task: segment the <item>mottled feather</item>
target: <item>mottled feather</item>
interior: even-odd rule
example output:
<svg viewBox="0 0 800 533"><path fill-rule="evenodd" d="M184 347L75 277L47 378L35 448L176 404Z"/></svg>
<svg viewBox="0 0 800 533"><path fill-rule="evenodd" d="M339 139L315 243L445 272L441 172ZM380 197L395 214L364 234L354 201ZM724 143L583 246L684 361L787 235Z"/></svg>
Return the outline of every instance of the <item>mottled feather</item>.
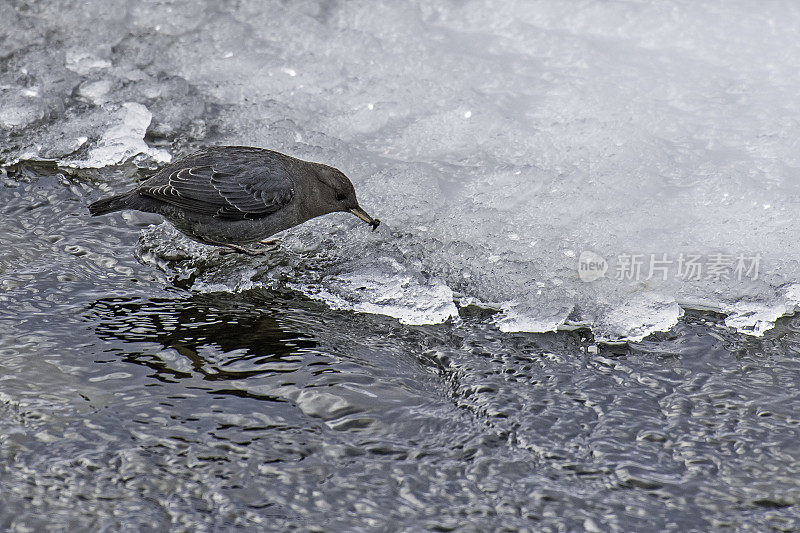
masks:
<svg viewBox="0 0 800 533"><path fill-rule="evenodd" d="M208 148L177 160L131 190L92 203L88 209L93 216L129 209L160 214L187 236L201 243L228 247L244 253L251 253L239 245L259 241L321 215L338 212L349 212L371 225L374 230L381 222L360 209L353 185L341 171L330 166L301 160L269 150L236 146L220 146Z"/></svg>
<svg viewBox="0 0 800 533"><path fill-rule="evenodd" d="M223 159L218 157L214 148L188 156L175 165L170 165L143 183L139 189L141 194L193 212L209 215L222 219L238 220L260 218L278 211L290 202L294 194L293 185L284 166L291 163L281 154L266 150L256 150L244 147L228 148Z"/></svg>

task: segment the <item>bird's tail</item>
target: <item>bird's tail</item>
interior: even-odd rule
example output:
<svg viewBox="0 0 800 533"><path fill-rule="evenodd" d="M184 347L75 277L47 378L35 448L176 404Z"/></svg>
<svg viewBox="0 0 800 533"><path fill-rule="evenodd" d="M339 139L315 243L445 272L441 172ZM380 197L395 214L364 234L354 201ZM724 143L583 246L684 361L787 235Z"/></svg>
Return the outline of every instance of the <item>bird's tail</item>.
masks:
<svg viewBox="0 0 800 533"><path fill-rule="evenodd" d="M131 191L100 200L99 200L89 205L89 211L92 216L97 216L129 208L131 198L135 193L135 191Z"/></svg>

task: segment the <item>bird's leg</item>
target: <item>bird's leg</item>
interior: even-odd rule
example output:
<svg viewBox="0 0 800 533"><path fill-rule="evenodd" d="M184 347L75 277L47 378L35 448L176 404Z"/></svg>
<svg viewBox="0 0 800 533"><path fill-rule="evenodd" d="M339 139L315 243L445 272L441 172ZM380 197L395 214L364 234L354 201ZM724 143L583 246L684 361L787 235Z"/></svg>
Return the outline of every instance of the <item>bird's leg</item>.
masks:
<svg viewBox="0 0 800 533"><path fill-rule="evenodd" d="M258 241L260 245L261 244L267 247L261 250L265 255L269 252L275 251L279 249L280 239L270 239L266 240Z"/></svg>
<svg viewBox="0 0 800 533"><path fill-rule="evenodd" d="M224 255L236 252L241 253L252 256L265 255L265 250L249 250L243 247L237 245L226 243L220 243L212 242L213 245L222 247L227 249L220 250L220 254Z"/></svg>

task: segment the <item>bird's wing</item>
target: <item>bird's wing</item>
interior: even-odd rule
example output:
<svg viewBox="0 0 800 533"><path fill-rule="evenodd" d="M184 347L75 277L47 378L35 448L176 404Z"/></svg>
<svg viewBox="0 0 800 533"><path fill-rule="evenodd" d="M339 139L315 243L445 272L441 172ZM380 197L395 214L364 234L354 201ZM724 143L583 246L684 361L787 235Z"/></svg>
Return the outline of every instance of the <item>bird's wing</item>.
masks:
<svg viewBox="0 0 800 533"><path fill-rule="evenodd" d="M244 162L238 163L224 162L220 164L201 164L164 169L164 173L156 179L143 183L139 189L140 193L158 200L195 212L213 216L217 218L235 220L260 218L278 211L291 201L294 193L292 181L285 172L273 165L248 165Z"/></svg>

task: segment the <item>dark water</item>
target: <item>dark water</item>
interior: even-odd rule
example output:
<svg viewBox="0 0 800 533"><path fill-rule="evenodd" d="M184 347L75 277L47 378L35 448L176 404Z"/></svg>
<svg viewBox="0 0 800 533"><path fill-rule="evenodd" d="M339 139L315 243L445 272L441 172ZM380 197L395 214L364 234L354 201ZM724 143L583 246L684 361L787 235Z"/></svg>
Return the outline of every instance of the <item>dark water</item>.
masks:
<svg viewBox="0 0 800 533"><path fill-rule="evenodd" d="M89 220L85 206L100 177L89 174L68 176L47 168L20 168L0 178L0 528L11 530L227 530L238 526L274 530L591 530L797 530L800 526L800 319L787 319L761 340L732 334L712 315L690 314L670 333L627 347L596 346L588 334L514 335L499 333L478 310L465 310L461 324L412 328L383 317L334 311L282 289L235 294L192 294L155 267L138 263L134 255L139 231L151 219L117 216ZM120 170L112 179L133 181L133 173Z"/></svg>

